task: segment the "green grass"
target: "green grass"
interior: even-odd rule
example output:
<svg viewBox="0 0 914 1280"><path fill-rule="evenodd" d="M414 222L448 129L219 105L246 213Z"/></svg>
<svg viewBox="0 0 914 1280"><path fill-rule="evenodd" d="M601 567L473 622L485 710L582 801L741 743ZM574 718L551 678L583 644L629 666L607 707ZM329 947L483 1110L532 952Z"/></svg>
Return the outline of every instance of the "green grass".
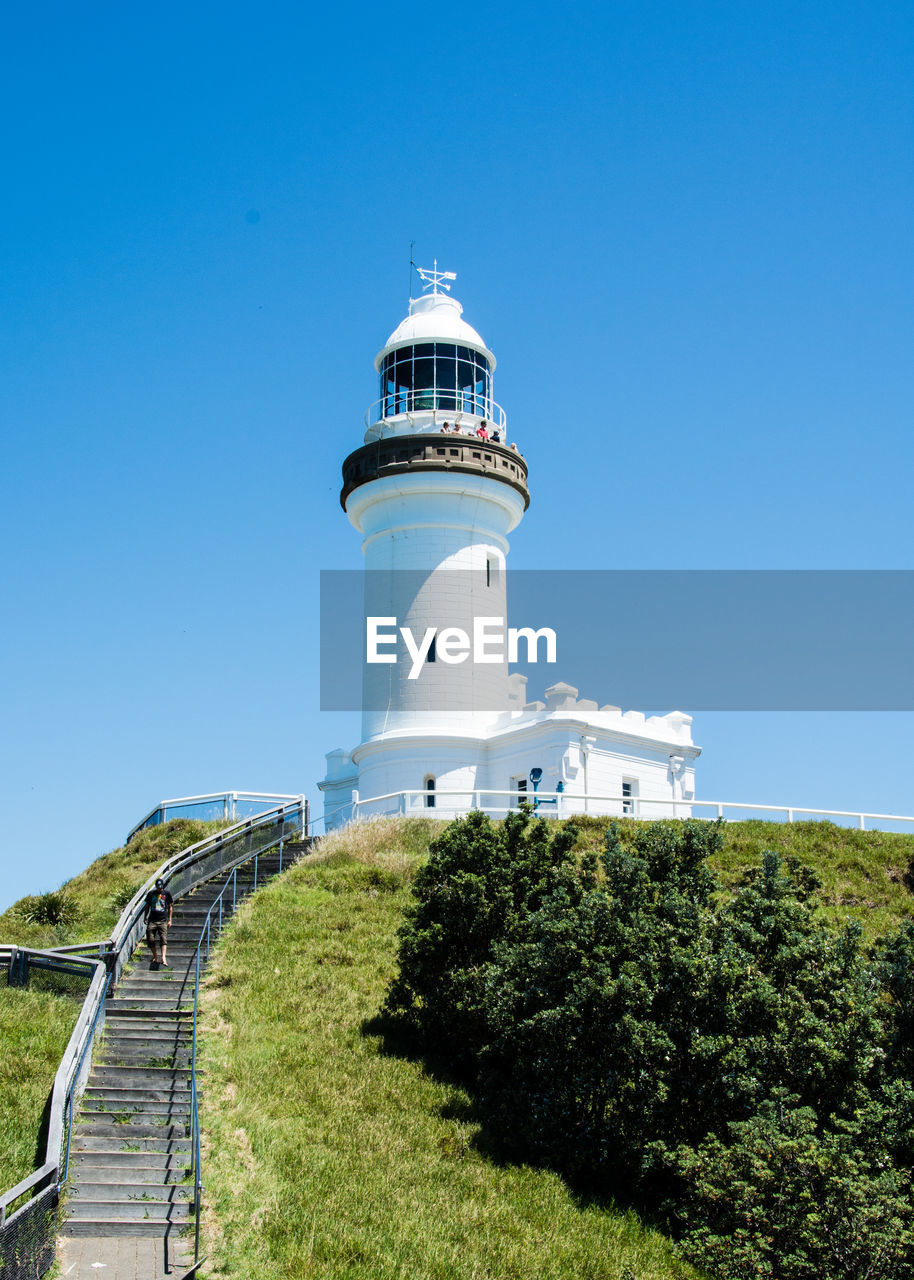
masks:
<svg viewBox="0 0 914 1280"><path fill-rule="evenodd" d="M82 1002L46 992L0 986L0 1149L0 1190L7 1190L39 1166L44 1160L42 1122L51 1087Z"/></svg>
<svg viewBox="0 0 914 1280"><path fill-rule="evenodd" d="M395 937L413 875L434 825L416 820L368 824L324 841L317 857L297 866L246 902L220 942L207 983L203 1044L206 1211L205 1229L210 1275L261 1279L442 1280L446 1277L575 1280L666 1280L699 1274L676 1259L671 1243L629 1213L579 1204L560 1178L544 1170L492 1163L479 1149L470 1100L461 1089L432 1078L415 1062L383 1053L380 1039L363 1027L376 1014L395 966Z"/></svg>
<svg viewBox="0 0 914 1280"><path fill-rule="evenodd" d="M78 979L66 980L70 995L36 988L47 979L41 974L33 988L21 990L0 985L0 1190L7 1190L44 1161L42 1133L43 1118L56 1072L85 997L86 985ZM141 833L129 845L103 855L61 888L68 902L69 923L54 925L29 923L26 916L35 898L22 899L0 915L0 941L44 949L73 942L102 940L109 935L131 895L163 861L225 824L179 819Z"/></svg>

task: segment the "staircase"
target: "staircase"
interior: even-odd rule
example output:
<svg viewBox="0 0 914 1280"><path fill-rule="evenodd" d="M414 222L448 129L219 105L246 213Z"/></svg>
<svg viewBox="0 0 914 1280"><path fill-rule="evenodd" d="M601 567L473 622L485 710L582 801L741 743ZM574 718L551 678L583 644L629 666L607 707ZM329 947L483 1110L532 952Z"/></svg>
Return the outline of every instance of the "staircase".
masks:
<svg viewBox="0 0 914 1280"><path fill-rule="evenodd" d="M167 949L168 969L151 970L149 949L141 943L112 997L107 1000L104 1033L98 1043L70 1143L70 1173L62 1235L74 1237L176 1237L193 1222L193 1184L191 1178L191 1065L195 950L208 911L231 876L220 875L175 902ZM240 903L254 888L254 861L237 870L236 904ZM279 872L279 854L273 851L258 858L257 886ZM283 857L284 870L309 847L309 842L285 842ZM232 913L232 890L230 886L223 901L223 921ZM211 922L213 941L218 927L218 907ZM201 953L201 973L206 952Z"/></svg>

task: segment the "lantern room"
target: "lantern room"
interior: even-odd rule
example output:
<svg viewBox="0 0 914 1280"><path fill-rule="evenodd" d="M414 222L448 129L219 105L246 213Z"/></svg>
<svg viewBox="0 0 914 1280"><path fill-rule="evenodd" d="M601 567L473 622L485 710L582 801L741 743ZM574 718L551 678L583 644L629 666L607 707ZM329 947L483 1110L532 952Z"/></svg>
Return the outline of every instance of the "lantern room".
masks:
<svg viewBox="0 0 914 1280"><path fill-rule="evenodd" d="M374 360L380 380L379 397L366 414L366 441L390 435L441 430L445 424L474 429L482 422L504 430L505 412L493 401L493 377L496 361L480 335L462 317L462 305L442 289L442 282L454 276L436 271L419 271L430 291L410 301L409 312Z"/></svg>

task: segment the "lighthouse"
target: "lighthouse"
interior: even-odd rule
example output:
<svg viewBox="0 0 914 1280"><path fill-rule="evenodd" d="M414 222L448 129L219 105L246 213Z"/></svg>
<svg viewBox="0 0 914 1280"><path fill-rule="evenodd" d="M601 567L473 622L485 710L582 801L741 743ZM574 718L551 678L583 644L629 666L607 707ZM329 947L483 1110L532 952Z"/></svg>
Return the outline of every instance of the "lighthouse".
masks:
<svg viewBox="0 0 914 1280"><path fill-rule="evenodd" d="M651 813L650 798L681 801L675 808L682 817L693 793L695 748L690 735L691 717L678 712L652 717L579 698L573 686L557 682L545 690L545 701L527 702L524 676L509 673L507 648L498 649L499 621L506 626L508 539L531 504L527 462L509 432L507 414L494 398L495 355L465 317L451 290L455 274L430 269L418 269L423 288L375 358L380 393L365 415L363 441L342 462L341 506L362 539L368 654L363 683L362 741L353 749L330 751L322 788L328 828L371 813L414 812L447 818L479 806L499 814L523 801L533 777L545 796L552 795L552 813L584 811L671 816L670 807Z"/></svg>

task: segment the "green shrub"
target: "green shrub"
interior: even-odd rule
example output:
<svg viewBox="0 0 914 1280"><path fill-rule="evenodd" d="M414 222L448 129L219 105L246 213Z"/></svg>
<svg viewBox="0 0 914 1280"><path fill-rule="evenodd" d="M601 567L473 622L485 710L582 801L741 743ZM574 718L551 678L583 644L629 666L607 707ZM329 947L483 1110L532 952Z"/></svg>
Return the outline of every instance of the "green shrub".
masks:
<svg viewBox="0 0 914 1280"><path fill-rule="evenodd" d="M399 975L388 994L387 1009L418 1034L429 1051L445 1050L457 1067L471 1070L479 1051L489 1040L485 981L494 946L506 936L515 922L531 912L571 869L576 830L570 826L549 835L545 823L531 824L526 808L495 826L485 814L475 812L450 824L430 846L430 858L415 876L414 902L399 933Z"/></svg>
<svg viewBox="0 0 914 1280"><path fill-rule="evenodd" d="M695 821L610 826L601 864L586 855L576 862L566 836L520 815L499 832L478 813L446 830L415 883L413 912L400 935L400 970L387 1004L433 1055L461 1063L495 1138L515 1156L548 1164L598 1196L627 1196L679 1232L689 1256L725 1280L900 1277L914 1269L914 1203L909 1186L914 1154L914 1045L914 925L866 951L857 922L836 929L821 911L818 878L795 859L768 851L727 895L707 867L723 847L722 825Z"/></svg>
<svg viewBox="0 0 914 1280"><path fill-rule="evenodd" d="M74 926L80 918L80 907L75 897L64 889L60 889L37 895L26 896L17 903L17 912L27 923L48 926L65 930Z"/></svg>
<svg viewBox="0 0 914 1280"><path fill-rule="evenodd" d="M107 899L108 906L119 915L131 900L143 882L142 880L119 877L112 882L111 890Z"/></svg>

